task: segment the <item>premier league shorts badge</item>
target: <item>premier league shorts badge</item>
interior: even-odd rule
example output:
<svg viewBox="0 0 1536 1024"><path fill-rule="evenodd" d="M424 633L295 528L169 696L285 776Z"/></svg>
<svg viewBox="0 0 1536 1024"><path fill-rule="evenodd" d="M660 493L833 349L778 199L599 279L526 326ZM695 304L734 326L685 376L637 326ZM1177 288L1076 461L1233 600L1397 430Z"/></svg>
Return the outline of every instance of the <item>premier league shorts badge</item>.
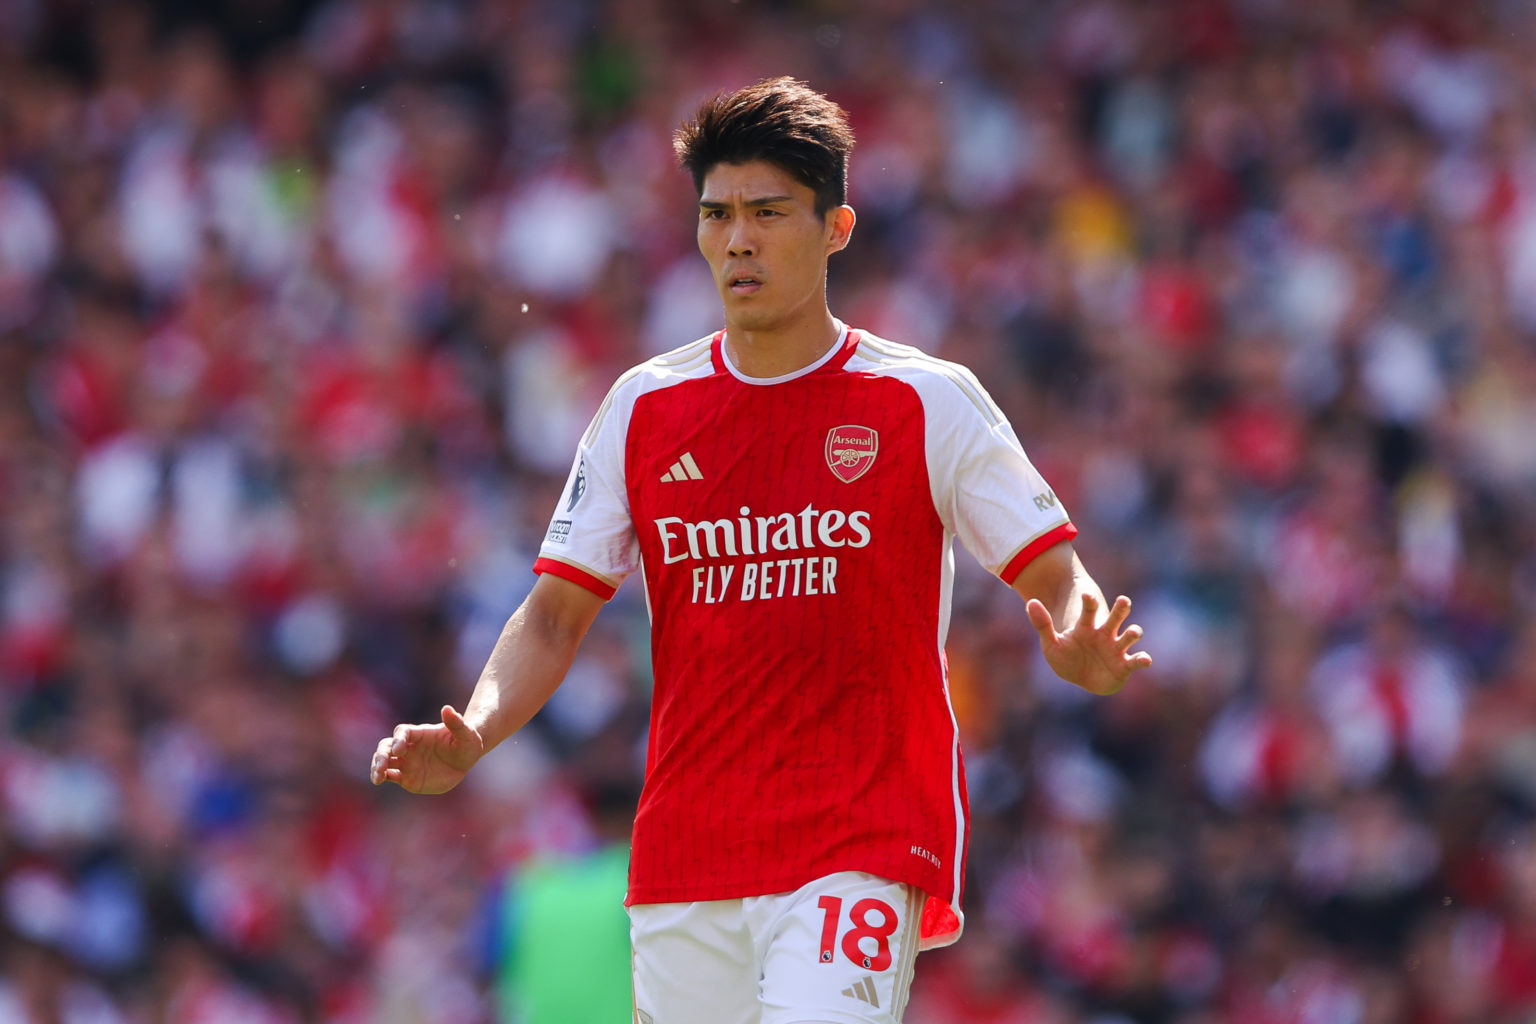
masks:
<svg viewBox="0 0 1536 1024"><path fill-rule="evenodd" d="M825 445L825 455L827 463L833 474L846 483L851 483L866 473L874 463L878 450L878 433L871 428L859 425L842 425L831 429L828 433Z"/></svg>

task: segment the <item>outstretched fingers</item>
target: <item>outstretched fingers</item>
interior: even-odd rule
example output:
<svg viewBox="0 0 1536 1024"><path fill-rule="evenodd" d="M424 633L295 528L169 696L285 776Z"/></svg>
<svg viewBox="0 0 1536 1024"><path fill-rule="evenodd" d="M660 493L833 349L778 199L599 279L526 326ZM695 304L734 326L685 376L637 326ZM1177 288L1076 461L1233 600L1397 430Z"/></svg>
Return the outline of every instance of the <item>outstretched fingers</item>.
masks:
<svg viewBox="0 0 1536 1024"><path fill-rule="evenodd" d="M1140 641L1144 635L1144 629L1138 624L1124 625L1131 609L1131 601L1126 595L1121 595L1113 602L1106 624L1113 638L1116 651L1126 657L1127 662L1132 670L1150 666L1152 660L1150 654L1143 652L1129 653L1130 648Z"/></svg>
<svg viewBox="0 0 1536 1024"><path fill-rule="evenodd" d="M1054 642L1058 639L1053 618L1048 608L1038 599L1032 598L1027 602L1026 610L1031 623L1040 635L1043 641Z"/></svg>
<svg viewBox="0 0 1536 1024"><path fill-rule="evenodd" d="M1133 624L1124 629L1116 639L1116 647L1122 653L1126 651L1143 637L1144 631L1139 625Z"/></svg>
<svg viewBox="0 0 1536 1024"><path fill-rule="evenodd" d="M1081 612L1078 622L1082 625L1093 627L1097 626L1099 610L1101 606L1101 600L1093 593L1085 590L1081 596Z"/></svg>
<svg viewBox="0 0 1536 1024"><path fill-rule="evenodd" d="M1120 595L1111 603L1106 620L1106 625L1113 635L1117 634L1128 617L1131 610L1131 601L1128 596Z"/></svg>

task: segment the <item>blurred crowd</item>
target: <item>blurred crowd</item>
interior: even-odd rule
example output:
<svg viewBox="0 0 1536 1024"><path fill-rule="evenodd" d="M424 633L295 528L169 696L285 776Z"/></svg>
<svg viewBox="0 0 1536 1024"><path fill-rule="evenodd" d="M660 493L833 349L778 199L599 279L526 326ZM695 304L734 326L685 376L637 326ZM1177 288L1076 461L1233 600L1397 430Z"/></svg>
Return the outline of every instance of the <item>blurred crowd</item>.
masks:
<svg viewBox="0 0 1536 1024"><path fill-rule="evenodd" d="M0 1024L515 1024L517 994L498 982L508 943L503 894L530 864L580 855L603 842L593 798L638 782L649 682L644 596L632 581L605 610L563 689L535 722L444 798L367 785L368 754L392 725L462 704L503 621L534 580L529 569L581 430L617 372L717 327L717 300L693 243L694 197L670 153L670 131L705 95L776 73L803 77L847 107L859 139L853 162L854 244L832 261L832 308L847 322L973 366L1081 528L1078 549L1107 590L1131 594L1157 664L1112 699L1085 697L1045 670L1020 601L961 552L949 656L975 811L964 940L920 960L909 1024L1518 1024L1536 1015L1536 62L1536 11L1523 0L1039 0L228 0L218 4L0 0Z"/></svg>

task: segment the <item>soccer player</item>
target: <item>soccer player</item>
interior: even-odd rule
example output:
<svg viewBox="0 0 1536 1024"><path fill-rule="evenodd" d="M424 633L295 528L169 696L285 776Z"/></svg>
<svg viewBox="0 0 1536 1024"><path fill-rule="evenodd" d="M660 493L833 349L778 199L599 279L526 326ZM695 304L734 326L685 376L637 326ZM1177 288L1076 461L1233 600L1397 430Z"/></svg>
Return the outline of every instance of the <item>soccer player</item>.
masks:
<svg viewBox="0 0 1536 1024"><path fill-rule="evenodd" d="M539 578L502 633L463 713L445 705L439 723L398 726L375 750L370 778L424 794L452 789L483 754L528 722L557 686L598 610L628 575L640 570L651 613L655 681L646 777L632 838L628 892L637 1021L659 1024L844 1024L901 1020L917 952L959 937L967 826L966 788L943 651L950 609L953 537L1025 599L1048 665L1064 679L1097 694L1112 694L1149 663L1124 595L1109 604L1072 549L1076 529L995 405L969 370L838 322L826 305L826 262L848 244L856 220L845 191L852 136L841 108L801 83L782 77L710 99L676 135L675 147L699 194L697 240L723 301L725 329L635 367L615 383L584 436L534 569Z"/></svg>

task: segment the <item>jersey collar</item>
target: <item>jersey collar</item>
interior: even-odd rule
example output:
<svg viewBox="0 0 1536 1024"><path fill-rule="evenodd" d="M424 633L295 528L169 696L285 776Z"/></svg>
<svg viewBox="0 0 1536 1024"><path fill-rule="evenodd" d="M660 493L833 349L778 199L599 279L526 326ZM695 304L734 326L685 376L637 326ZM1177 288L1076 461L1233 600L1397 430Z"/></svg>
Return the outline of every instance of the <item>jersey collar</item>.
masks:
<svg viewBox="0 0 1536 1024"><path fill-rule="evenodd" d="M769 378L750 377L741 373L727 356L724 348L725 330L718 331L712 342L712 353L714 368L717 373L727 373L744 383L754 385L771 385L790 381L819 371L840 369L851 357L858 344L858 332L839 322L840 331L836 340L826 353L810 364L787 374Z"/></svg>

